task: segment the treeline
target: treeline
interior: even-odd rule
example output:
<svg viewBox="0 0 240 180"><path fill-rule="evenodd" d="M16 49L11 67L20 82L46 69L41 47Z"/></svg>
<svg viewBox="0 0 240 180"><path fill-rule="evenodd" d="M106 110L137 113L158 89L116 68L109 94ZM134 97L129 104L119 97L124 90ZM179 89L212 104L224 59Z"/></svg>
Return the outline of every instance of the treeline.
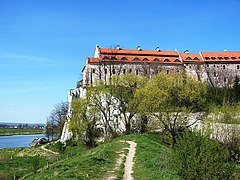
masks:
<svg viewBox="0 0 240 180"><path fill-rule="evenodd" d="M160 131L160 136L165 144L173 148L172 162L174 162L173 169L178 172L179 176L185 179L227 179L232 177L236 164L238 164L240 155L239 116L240 107L239 102L239 81L237 78L233 87L229 88L217 88L209 87L206 83L197 81L193 78L186 75L185 72L179 72L168 74L163 72L153 76L151 79L133 74L126 74L119 76L113 76L108 80L107 84L102 81L98 81L92 86L88 86L86 97L77 99L71 103L72 115L69 125L69 129L73 132L73 142L83 144L93 148L99 138L110 139L123 134L135 133L139 133L156 130Z"/></svg>

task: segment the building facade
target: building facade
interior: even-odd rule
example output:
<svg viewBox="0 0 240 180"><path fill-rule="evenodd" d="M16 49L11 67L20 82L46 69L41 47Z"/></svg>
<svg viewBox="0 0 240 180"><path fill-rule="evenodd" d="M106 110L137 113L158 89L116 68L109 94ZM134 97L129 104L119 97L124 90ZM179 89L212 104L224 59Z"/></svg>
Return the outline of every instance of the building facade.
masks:
<svg viewBox="0 0 240 180"><path fill-rule="evenodd" d="M86 64L82 71L83 75L83 85L92 84L99 79L106 81L114 74L118 75L128 73L134 73L138 75L152 76L157 73L164 71L169 74L174 71L185 70L187 74L195 78L200 81L205 81L212 86L223 87L231 87L236 76L240 76L240 51L232 51L210 52L191 53L187 50L184 52L179 52L176 50L162 50L158 47L154 50L145 50L140 48L139 46L135 49L126 49L119 46L115 48L101 48L97 45L93 57L86 57Z"/></svg>
<svg viewBox="0 0 240 180"><path fill-rule="evenodd" d="M85 86L91 84L100 79L107 83L108 79L114 74L119 75L127 73L133 73L140 75L148 76L150 79L153 75L163 71L169 74L176 71L185 70L188 75L193 77L199 81L204 81L214 87L231 87L236 76L240 77L240 51L205 52L191 53L187 50L184 52L179 52L176 50L171 51L169 50L162 50L158 47L154 50L143 50L139 46L135 49L126 49L119 46L115 48L101 48L96 45L94 56L86 58L86 63L82 71L83 75L82 83L80 87L68 91L68 100L69 104L68 113L68 121L70 121L72 111L70 106L72 101L73 100L79 97L84 97L86 93L86 89ZM68 122L66 122L63 129L61 140L63 142L72 137L72 133L69 131L67 126Z"/></svg>

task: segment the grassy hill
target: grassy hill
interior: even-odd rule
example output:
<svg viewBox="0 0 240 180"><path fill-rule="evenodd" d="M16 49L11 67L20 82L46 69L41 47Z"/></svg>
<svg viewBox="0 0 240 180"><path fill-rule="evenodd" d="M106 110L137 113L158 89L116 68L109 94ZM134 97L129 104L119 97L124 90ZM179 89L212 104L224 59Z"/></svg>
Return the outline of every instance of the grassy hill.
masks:
<svg viewBox="0 0 240 180"><path fill-rule="evenodd" d="M130 145L124 141L128 140L135 141L137 144L133 170L133 175L134 179L139 180L174 179L180 179L170 167L169 157L172 152L170 148L165 145L161 142L159 134L132 134L116 138L110 141L98 144L98 146L92 149L88 149L83 146L67 147L64 152L57 156L45 151L38 147L28 148L0 149L0 177L3 179L12 179L15 173L16 178L29 179L82 179L86 180L103 179L113 176L120 180L123 176L124 163L124 159L119 163L119 167L116 169L116 162L121 155L127 154L127 149ZM46 147L53 150L56 149L57 143L56 145ZM34 163L37 170L36 174L33 173ZM40 155L33 158L32 156L34 155ZM240 170L238 167L238 173Z"/></svg>

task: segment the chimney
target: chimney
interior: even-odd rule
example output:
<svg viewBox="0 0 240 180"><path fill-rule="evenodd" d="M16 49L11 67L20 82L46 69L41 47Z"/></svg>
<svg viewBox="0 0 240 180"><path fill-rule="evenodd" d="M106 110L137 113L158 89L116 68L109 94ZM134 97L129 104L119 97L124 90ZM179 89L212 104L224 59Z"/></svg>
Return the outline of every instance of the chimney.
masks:
<svg viewBox="0 0 240 180"><path fill-rule="evenodd" d="M225 52L227 52L226 48L224 51Z"/></svg>
<svg viewBox="0 0 240 180"><path fill-rule="evenodd" d="M117 45L116 47L119 51L121 49L120 46L121 45Z"/></svg>
<svg viewBox="0 0 240 180"><path fill-rule="evenodd" d="M189 54L189 50L188 49L184 51L185 54Z"/></svg>
<svg viewBox="0 0 240 180"><path fill-rule="evenodd" d="M140 46L138 46L137 49L139 51L141 51L142 50Z"/></svg>
<svg viewBox="0 0 240 180"><path fill-rule="evenodd" d="M155 50L159 52L160 52L160 48L158 47L157 46Z"/></svg>

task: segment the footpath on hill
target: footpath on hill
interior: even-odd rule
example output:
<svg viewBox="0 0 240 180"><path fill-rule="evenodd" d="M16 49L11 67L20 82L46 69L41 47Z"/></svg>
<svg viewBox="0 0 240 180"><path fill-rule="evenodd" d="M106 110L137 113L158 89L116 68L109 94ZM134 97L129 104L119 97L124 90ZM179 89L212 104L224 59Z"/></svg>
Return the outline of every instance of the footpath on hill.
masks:
<svg viewBox="0 0 240 180"><path fill-rule="evenodd" d="M133 180L132 174L133 172L133 167L135 154L137 143L136 143L132 141L123 141L126 142L131 146L129 148L125 148L128 150L128 154L126 155L122 153L125 151L121 151L118 153L120 153L119 157L116 161L116 164L114 170L109 172L114 173L114 171L119 170L120 167L123 162L124 159L126 159L124 163L124 169L123 180ZM109 180L113 180L116 179L115 175L111 175L105 179Z"/></svg>
<svg viewBox="0 0 240 180"><path fill-rule="evenodd" d="M136 143L132 141L125 141L129 144L130 144L129 150L128 154L126 158L124 172L123 180L133 180L132 174L133 172L133 167L134 161L133 161L135 154L137 143Z"/></svg>

